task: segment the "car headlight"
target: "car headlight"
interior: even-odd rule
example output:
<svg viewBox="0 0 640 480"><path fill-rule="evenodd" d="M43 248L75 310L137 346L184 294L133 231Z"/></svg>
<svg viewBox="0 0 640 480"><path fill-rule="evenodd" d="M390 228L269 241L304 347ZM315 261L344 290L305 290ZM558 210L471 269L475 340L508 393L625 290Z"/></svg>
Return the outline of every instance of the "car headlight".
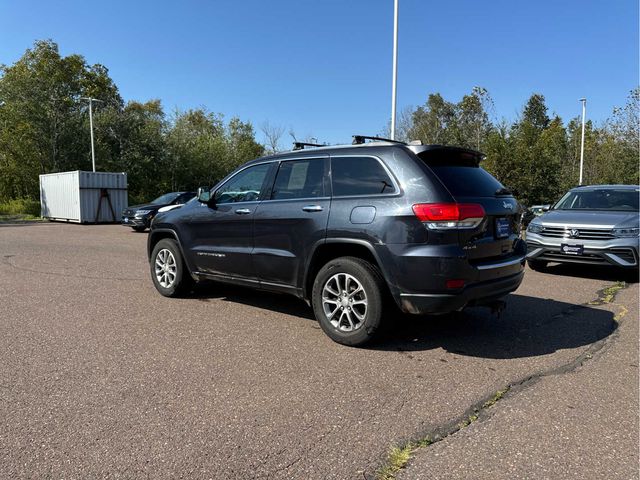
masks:
<svg viewBox="0 0 640 480"><path fill-rule="evenodd" d="M528 226L527 231L533 233L540 233L542 232L544 228L543 226L532 222Z"/></svg>
<svg viewBox="0 0 640 480"><path fill-rule="evenodd" d="M135 215L137 216L141 216L146 215L152 212L150 211L152 210L136 210Z"/></svg>
<svg viewBox="0 0 640 480"><path fill-rule="evenodd" d="M629 228L614 228L612 231L613 235L617 237L636 237L640 236L640 228L636 227L631 227Z"/></svg>

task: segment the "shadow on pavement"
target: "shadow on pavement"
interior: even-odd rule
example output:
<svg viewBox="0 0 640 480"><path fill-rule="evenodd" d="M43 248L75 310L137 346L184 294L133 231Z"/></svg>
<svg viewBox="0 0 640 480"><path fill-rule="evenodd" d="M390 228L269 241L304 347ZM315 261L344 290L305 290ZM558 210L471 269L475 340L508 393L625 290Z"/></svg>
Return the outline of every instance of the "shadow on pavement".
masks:
<svg viewBox="0 0 640 480"><path fill-rule="evenodd" d="M397 311L391 313L387 320L388 327L375 342L365 348L374 350L397 351L418 351L442 348L452 353L484 358L505 359L537 356L551 354L559 350L577 348L591 344L610 335L618 327L610 311L534 297L512 294L507 297L507 308L500 317L492 314L486 308L472 308L449 315L439 316L421 316L405 315ZM216 299L239 303L305 319L315 321L312 310L302 301L291 296L270 293L239 287L206 282L198 286L192 296L201 301Z"/></svg>
<svg viewBox="0 0 640 480"><path fill-rule="evenodd" d="M505 359L537 356L551 354L559 350L576 348L588 345L609 336L616 330L617 325L611 312L591 307L579 306L553 300L513 294L507 297L507 310L499 317L482 308L471 308L459 313L438 317L419 317L399 316L390 328L386 336L370 348L383 350L416 351L441 347L452 353L484 358Z"/></svg>
<svg viewBox="0 0 640 480"><path fill-rule="evenodd" d="M248 287L230 285L208 281L202 281L197 284L190 297L206 302L212 299L220 299L231 302L239 303L276 312L300 317L303 319L316 321L312 309L302 300L291 295L274 293L270 292L252 289Z"/></svg>
<svg viewBox="0 0 640 480"><path fill-rule="evenodd" d="M618 268L611 266L588 265L574 264L550 264L542 273L572 277L587 278L610 281L624 281L628 283L638 283L638 270Z"/></svg>

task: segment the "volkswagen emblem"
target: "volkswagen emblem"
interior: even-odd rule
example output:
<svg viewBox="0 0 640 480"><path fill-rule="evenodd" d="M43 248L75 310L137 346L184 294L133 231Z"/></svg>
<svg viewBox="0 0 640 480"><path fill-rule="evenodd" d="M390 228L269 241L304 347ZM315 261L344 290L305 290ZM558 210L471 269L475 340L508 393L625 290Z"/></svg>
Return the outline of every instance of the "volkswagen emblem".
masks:
<svg viewBox="0 0 640 480"><path fill-rule="evenodd" d="M511 210L513 209L513 205L505 201L503 201L503 208Z"/></svg>
<svg viewBox="0 0 640 480"><path fill-rule="evenodd" d="M569 232L570 239L571 238L578 238L580 235L580 233L578 229L571 229Z"/></svg>

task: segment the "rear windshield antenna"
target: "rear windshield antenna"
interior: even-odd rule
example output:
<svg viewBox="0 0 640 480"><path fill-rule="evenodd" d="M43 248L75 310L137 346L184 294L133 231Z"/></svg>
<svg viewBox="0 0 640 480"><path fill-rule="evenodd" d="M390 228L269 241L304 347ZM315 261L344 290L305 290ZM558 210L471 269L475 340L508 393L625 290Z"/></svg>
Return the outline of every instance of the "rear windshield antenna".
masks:
<svg viewBox="0 0 640 480"><path fill-rule="evenodd" d="M352 144L357 145L364 144L365 140L382 141L390 142L400 144L406 145L406 143L401 141L375 136L353 135L353 139Z"/></svg>

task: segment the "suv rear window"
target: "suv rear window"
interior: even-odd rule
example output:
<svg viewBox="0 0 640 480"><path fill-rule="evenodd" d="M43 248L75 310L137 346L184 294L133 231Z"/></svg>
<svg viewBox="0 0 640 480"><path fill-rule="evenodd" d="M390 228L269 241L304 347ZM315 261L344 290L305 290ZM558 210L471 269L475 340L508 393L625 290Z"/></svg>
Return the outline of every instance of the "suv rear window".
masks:
<svg viewBox="0 0 640 480"><path fill-rule="evenodd" d="M497 195L511 194L498 180L485 170L479 167L479 158L464 152L446 151L427 151L417 155L435 174L454 197L493 197Z"/></svg>
<svg viewBox="0 0 640 480"><path fill-rule="evenodd" d="M472 166L439 166L429 166L432 170L453 196L470 197L493 197L500 193L504 188L502 184L490 174L480 167Z"/></svg>
<svg viewBox="0 0 640 480"><path fill-rule="evenodd" d="M383 194L395 193L396 190L392 181L383 166L376 158L370 157L332 157L331 162L333 196L346 196Z"/></svg>

